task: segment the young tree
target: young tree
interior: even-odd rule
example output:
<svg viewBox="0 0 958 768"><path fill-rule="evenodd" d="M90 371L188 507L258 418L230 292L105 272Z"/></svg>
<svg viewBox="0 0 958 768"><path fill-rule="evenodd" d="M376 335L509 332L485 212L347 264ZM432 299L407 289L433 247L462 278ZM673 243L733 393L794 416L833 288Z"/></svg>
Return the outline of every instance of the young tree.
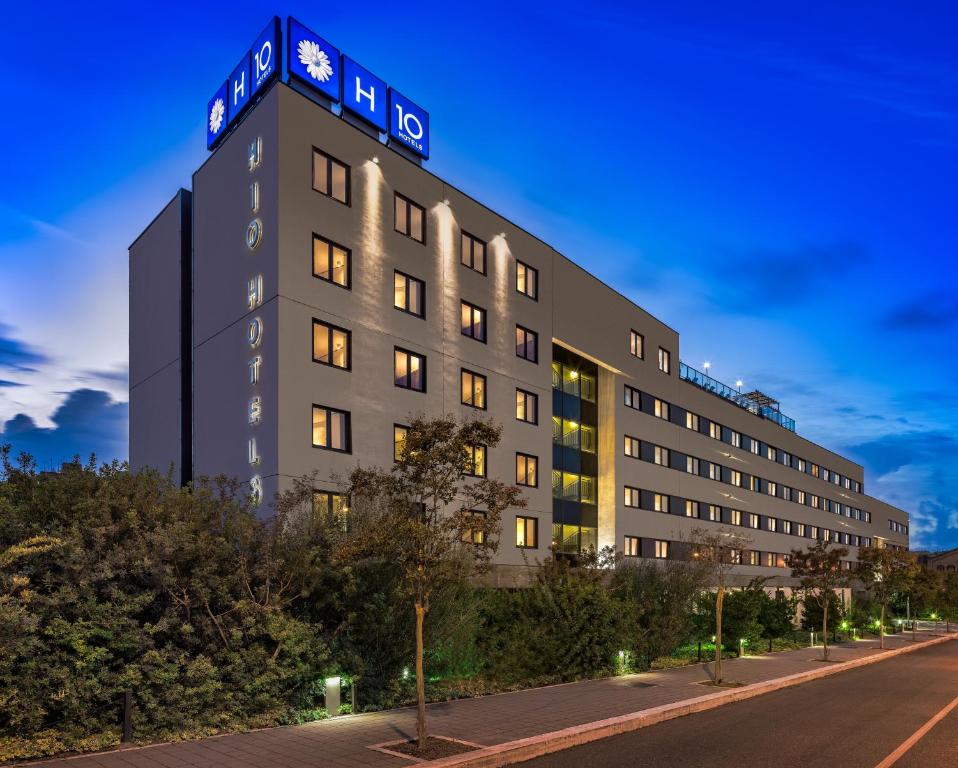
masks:
<svg viewBox="0 0 958 768"><path fill-rule="evenodd" d="M458 421L450 415L432 419L418 417L412 420L398 459L391 468L357 468L348 475L345 489L349 503L349 534L339 555L343 558L389 558L403 573L406 590L415 610L415 660L417 699L417 737L420 750L426 747L425 679L423 665L423 627L434 589L486 569L497 548L501 514L508 508L523 508L526 503L517 487L485 477L485 451L499 443L502 428L480 420Z"/></svg>
<svg viewBox="0 0 958 768"><path fill-rule="evenodd" d="M848 555L848 549L843 547L832 548L828 540L820 540L806 550L793 549L791 555L792 577L800 579L805 601L813 601L822 609L822 618L823 659L827 661L829 652L827 631L829 610L829 596L838 588L845 586L848 581L848 575L842 567L842 559Z"/></svg>
<svg viewBox="0 0 958 768"><path fill-rule="evenodd" d="M750 539L730 529L721 529L714 531L695 529L692 534L692 558L704 568L707 579L715 589L715 651L714 684L718 685L722 684L722 622L723 604L729 576L736 566L741 564L742 552L750 543Z"/></svg>
<svg viewBox="0 0 958 768"><path fill-rule="evenodd" d="M914 555L906 551L894 549L890 547L862 547L858 555L859 569L858 576L880 606L880 648L884 649L885 623L887 605L896 594L907 593L914 579L918 567Z"/></svg>

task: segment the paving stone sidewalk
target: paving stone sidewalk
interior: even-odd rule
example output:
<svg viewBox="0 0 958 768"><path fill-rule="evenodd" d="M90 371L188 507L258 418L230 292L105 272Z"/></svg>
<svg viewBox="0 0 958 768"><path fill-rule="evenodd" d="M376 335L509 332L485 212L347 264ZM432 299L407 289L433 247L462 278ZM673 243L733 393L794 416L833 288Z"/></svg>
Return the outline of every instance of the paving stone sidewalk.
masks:
<svg viewBox="0 0 958 768"><path fill-rule="evenodd" d="M415 710L404 709L350 716L296 726L281 727L186 742L138 747L35 763L46 768L338 768L348 766L371 766L393 768L415 765L414 761L372 750L370 746L415 735ZM574 683L428 705L430 733L489 746L694 698L716 691L697 684L708 677L701 664L671 670ZM726 660L724 678L744 683L754 683L821 668L820 647ZM832 647L831 658L846 661L879 652L877 639ZM910 634L886 636L886 648L893 649L913 644ZM920 631L917 642L944 634Z"/></svg>

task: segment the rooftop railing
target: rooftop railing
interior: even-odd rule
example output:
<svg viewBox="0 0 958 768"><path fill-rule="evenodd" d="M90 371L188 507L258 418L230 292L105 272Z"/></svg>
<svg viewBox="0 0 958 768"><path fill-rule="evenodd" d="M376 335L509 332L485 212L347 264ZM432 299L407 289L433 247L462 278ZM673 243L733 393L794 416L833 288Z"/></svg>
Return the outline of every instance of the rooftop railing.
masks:
<svg viewBox="0 0 958 768"><path fill-rule="evenodd" d="M727 385L684 363L680 362L680 377L685 380L707 391L734 403L756 415L769 420L792 432L796 432L794 419L785 415L776 407L760 402L753 397Z"/></svg>

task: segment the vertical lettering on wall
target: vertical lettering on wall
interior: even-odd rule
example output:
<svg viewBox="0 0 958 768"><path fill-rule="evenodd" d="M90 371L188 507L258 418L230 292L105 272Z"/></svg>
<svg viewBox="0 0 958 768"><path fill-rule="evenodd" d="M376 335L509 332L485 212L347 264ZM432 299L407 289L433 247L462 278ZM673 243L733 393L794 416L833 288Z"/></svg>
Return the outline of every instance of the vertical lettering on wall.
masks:
<svg viewBox="0 0 958 768"><path fill-rule="evenodd" d="M248 426L255 429L260 425L262 418L262 398L257 390L261 380L262 354L254 354L249 361L249 379L253 392L248 402L246 417ZM250 186L249 208L254 217L247 226L244 238L249 252L254 253L261 242L264 234L262 221L255 217L260 207L260 185L258 179L252 179ZM247 279L246 303L249 310L254 310L264 303L264 282L262 273L255 273ZM264 325L261 315L249 319L247 326L247 342L251 351L261 349L264 335ZM248 169L251 174L256 172L262 161L262 137L257 137L250 142L248 149ZM272 51L270 44L266 43L260 52L254 56L256 69L254 77L258 83L261 73L270 59ZM256 435L248 437L247 448L247 460L251 467L258 467L261 462ZM262 479L257 473L250 478L250 502L258 507L262 499Z"/></svg>
<svg viewBox="0 0 958 768"><path fill-rule="evenodd" d="M252 310L263 304L263 278L261 273L250 278L248 282L248 308Z"/></svg>

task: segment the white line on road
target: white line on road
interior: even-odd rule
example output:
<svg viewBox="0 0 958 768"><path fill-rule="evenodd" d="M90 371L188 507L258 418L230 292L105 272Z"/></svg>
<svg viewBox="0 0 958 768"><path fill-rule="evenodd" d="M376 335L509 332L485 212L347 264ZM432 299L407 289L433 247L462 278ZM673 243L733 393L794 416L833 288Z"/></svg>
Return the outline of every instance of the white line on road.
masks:
<svg viewBox="0 0 958 768"><path fill-rule="evenodd" d="M951 702L944 707L875 767L878 768L889 768L905 754L925 735L941 720L949 714L958 704L958 697L955 697Z"/></svg>

